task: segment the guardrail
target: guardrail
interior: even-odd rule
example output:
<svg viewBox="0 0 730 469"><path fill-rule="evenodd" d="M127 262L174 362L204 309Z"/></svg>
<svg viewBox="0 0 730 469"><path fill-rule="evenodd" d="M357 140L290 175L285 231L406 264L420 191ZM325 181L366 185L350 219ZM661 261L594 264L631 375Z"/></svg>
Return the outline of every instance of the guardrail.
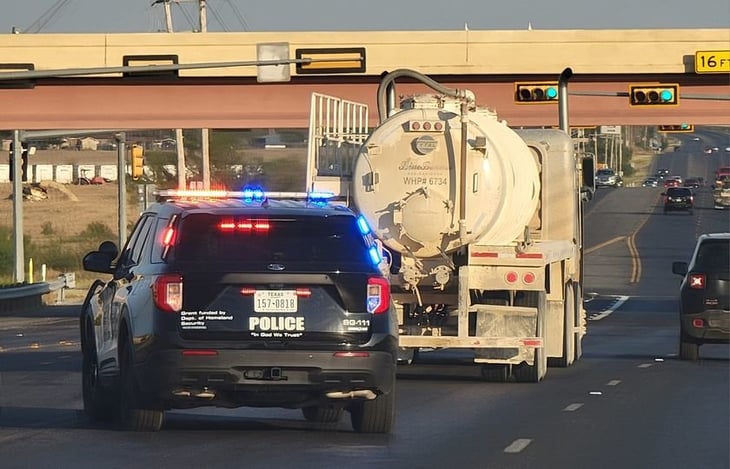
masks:
<svg viewBox="0 0 730 469"><path fill-rule="evenodd" d="M59 301L63 299L63 291L67 288L73 288L75 285L75 277L73 273L60 275L57 280L46 282L41 282L16 286L12 287L0 288L0 312L13 312L42 306L42 297L48 293L57 292Z"/></svg>

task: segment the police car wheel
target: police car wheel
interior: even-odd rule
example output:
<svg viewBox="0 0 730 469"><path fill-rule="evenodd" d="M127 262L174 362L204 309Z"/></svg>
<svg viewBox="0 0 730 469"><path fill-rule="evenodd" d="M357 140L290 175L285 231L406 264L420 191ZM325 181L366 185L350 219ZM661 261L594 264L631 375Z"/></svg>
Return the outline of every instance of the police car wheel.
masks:
<svg viewBox="0 0 730 469"><path fill-rule="evenodd" d="M94 341L93 336L85 335L82 363L82 390L84 409L85 413L93 420L108 421L114 417L114 409L112 400L108 390L102 387L99 377L99 372L97 356L94 347ZM85 327L88 335L91 327L87 324Z"/></svg>
<svg viewBox="0 0 730 469"><path fill-rule="evenodd" d="M310 406L302 408L302 413L305 419L312 422L327 423L334 423L340 420L343 412L343 408L329 405L325 405L321 406Z"/></svg>
<svg viewBox="0 0 730 469"><path fill-rule="evenodd" d="M121 427L126 430L137 431L159 431L162 426L164 414L163 410L153 409L146 409L140 408L139 396L139 392L134 375L131 347L127 345L120 348L120 359L121 363L120 370L119 419Z"/></svg>
<svg viewBox="0 0 730 469"><path fill-rule="evenodd" d="M389 433L394 423L395 413L395 389L388 394L381 395L373 400L354 402L350 409L352 426L355 431L361 433Z"/></svg>

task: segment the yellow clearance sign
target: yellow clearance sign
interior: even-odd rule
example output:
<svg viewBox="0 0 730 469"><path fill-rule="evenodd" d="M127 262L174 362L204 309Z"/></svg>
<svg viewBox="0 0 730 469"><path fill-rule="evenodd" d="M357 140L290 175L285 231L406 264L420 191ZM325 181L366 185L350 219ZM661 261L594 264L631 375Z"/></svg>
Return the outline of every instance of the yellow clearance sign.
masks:
<svg viewBox="0 0 730 469"><path fill-rule="evenodd" d="M718 51L697 51L695 55L695 73L730 73L730 50L722 50Z"/></svg>

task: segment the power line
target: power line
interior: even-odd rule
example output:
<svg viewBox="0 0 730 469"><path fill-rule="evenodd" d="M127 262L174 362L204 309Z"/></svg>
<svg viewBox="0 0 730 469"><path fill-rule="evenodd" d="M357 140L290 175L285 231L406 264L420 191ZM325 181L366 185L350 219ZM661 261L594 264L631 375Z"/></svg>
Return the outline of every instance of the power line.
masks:
<svg viewBox="0 0 730 469"><path fill-rule="evenodd" d="M244 31L249 31L250 29L244 17L241 13L236 4L230 0L226 0L226 1L230 6L242 26Z"/></svg>
<svg viewBox="0 0 730 469"><path fill-rule="evenodd" d="M54 4L32 23L24 32L35 33L39 32L56 16L59 12L70 0L57 0L55 4Z"/></svg>

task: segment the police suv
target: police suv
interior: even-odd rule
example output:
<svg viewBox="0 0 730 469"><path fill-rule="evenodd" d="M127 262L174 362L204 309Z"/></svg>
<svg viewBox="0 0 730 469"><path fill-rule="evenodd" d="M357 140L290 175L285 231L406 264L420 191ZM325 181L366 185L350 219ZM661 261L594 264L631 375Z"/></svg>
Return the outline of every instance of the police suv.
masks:
<svg viewBox="0 0 730 469"><path fill-rule="evenodd" d="M118 420L126 430L153 431L161 429L165 409L213 406L232 408L242 406L300 408L307 421L336 423L347 410L355 432L387 433L394 422L394 390L397 355L397 326L390 298L387 266L367 223L346 207L321 200L315 193L270 193L248 189L240 192L160 191L160 201L142 213L120 254L114 242L106 241L83 258L84 270L113 275L109 281L95 280L82 306L80 321L83 357L82 383L85 412L94 420Z"/></svg>

